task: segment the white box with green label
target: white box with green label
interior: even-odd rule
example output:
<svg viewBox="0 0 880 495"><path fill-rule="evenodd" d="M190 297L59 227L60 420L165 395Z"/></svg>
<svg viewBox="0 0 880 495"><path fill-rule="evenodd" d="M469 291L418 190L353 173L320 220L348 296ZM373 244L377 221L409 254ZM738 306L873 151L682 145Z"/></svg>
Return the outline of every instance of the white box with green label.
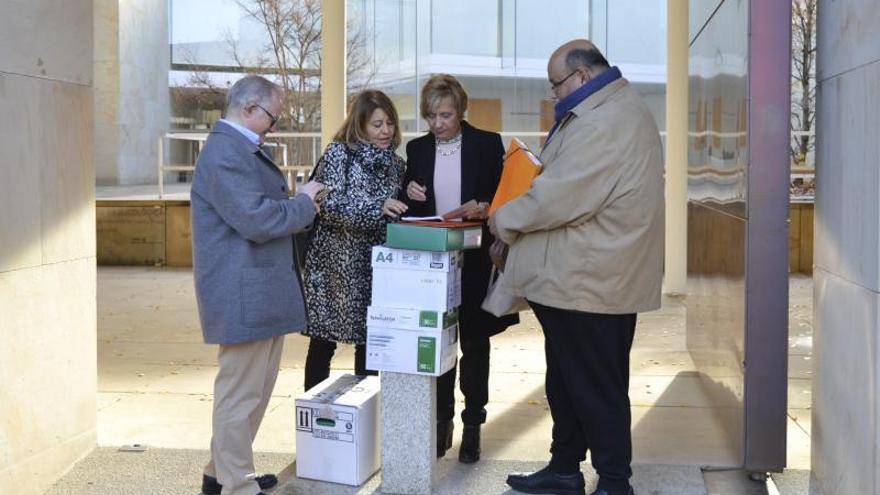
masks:
<svg viewBox="0 0 880 495"><path fill-rule="evenodd" d="M462 266L462 251L426 251L399 249L382 246L373 246L371 264L373 268L391 268L450 272Z"/></svg>
<svg viewBox="0 0 880 495"><path fill-rule="evenodd" d="M440 330L458 323L458 309L446 311L384 307L378 306L369 306L367 312L367 326L415 330L428 329Z"/></svg>
<svg viewBox="0 0 880 495"><path fill-rule="evenodd" d="M439 376L450 370L455 364L457 356L458 325L454 324L446 328L421 328L417 329L391 328L383 326L367 326L366 360L366 368L372 370L433 376Z"/></svg>
<svg viewBox="0 0 880 495"><path fill-rule="evenodd" d="M381 443L379 423L380 413L380 382L377 376L361 377L348 374L331 376L295 399L296 429L296 477L359 486L380 469L380 457L379 452Z"/></svg>

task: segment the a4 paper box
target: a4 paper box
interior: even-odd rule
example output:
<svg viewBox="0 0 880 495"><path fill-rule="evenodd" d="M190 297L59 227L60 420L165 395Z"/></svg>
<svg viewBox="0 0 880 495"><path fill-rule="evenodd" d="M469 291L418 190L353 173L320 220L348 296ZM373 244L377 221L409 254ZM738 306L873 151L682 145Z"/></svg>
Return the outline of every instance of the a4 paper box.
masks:
<svg viewBox="0 0 880 495"><path fill-rule="evenodd" d="M372 304L367 311L367 329L366 368L373 370L438 376L453 368L457 355L458 327L458 307L461 302L461 277L462 255L460 251L430 251L377 246L372 249Z"/></svg>
<svg viewBox="0 0 880 495"><path fill-rule="evenodd" d="M395 308L415 308L445 312L457 308L461 303L461 253L457 251L451 252L437 252L396 249L377 245L372 252L372 306Z"/></svg>

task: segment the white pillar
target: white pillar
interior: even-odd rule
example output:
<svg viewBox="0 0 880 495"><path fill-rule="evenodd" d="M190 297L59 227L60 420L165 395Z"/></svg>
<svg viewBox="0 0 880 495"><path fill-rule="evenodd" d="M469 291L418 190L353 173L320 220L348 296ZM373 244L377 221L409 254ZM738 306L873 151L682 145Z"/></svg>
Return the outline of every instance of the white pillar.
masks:
<svg viewBox="0 0 880 495"><path fill-rule="evenodd" d="M334 134L342 124L345 118L347 104L346 83L346 2L341 0L322 0L322 30L321 34L322 48L321 87L321 126L322 148L331 142Z"/></svg>
<svg viewBox="0 0 880 495"><path fill-rule="evenodd" d="M666 195L666 222L664 292L670 294L685 294L687 289L687 216L688 116L688 0L667 0L667 70L666 123L666 173L665 177Z"/></svg>
<svg viewBox="0 0 880 495"><path fill-rule="evenodd" d="M168 42L168 2L163 0L120 1L110 0L96 0L94 22L94 71L95 151L96 177L98 185L135 184L156 184L157 140L169 127L170 103L168 76L170 61Z"/></svg>

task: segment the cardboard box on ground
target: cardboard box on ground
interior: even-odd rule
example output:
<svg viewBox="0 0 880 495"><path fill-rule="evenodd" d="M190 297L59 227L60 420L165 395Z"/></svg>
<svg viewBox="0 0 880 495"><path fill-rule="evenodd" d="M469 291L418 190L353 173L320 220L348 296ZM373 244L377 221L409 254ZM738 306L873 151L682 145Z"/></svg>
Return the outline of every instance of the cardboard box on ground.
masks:
<svg viewBox="0 0 880 495"><path fill-rule="evenodd" d="M379 424L380 412L380 379L374 376L362 377L347 374L340 376L331 376L302 395L295 400L296 428L296 477L360 486L380 468L379 450L381 441Z"/></svg>

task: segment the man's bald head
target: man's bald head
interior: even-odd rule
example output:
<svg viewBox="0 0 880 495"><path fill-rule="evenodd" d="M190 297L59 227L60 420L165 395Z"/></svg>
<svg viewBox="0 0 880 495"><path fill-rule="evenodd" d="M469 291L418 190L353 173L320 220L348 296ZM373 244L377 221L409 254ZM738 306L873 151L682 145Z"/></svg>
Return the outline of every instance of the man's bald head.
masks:
<svg viewBox="0 0 880 495"><path fill-rule="evenodd" d="M593 76L597 75L609 67L607 60L593 43L585 39L576 39L567 42L555 50L551 56L548 65L548 70L554 66L562 70L573 71L581 67L587 68Z"/></svg>
<svg viewBox="0 0 880 495"><path fill-rule="evenodd" d="M597 48L590 41L583 39L576 39L562 45L553 52L548 63L548 78L552 89L557 99L562 99L572 92L609 68L608 62Z"/></svg>

